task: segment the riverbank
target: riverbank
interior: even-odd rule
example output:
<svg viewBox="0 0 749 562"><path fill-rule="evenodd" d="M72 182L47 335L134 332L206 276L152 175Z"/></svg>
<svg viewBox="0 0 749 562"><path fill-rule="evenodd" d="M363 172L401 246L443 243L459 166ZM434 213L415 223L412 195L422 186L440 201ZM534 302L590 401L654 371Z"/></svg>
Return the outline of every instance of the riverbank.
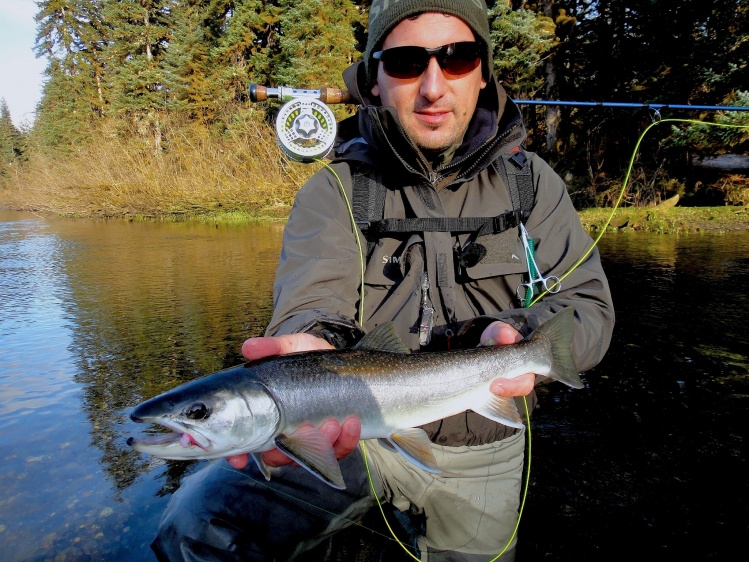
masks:
<svg viewBox="0 0 749 562"><path fill-rule="evenodd" d="M599 232L604 228L608 230L655 232L665 234L694 233L718 233L736 231L749 231L749 207L721 206L723 207L675 207L665 208L651 207L647 208L637 207L617 208L612 217L612 209L608 208L585 209L580 212L581 222L588 231Z"/></svg>
<svg viewBox="0 0 749 562"><path fill-rule="evenodd" d="M239 224L260 220L285 221L290 212L296 192L323 164L303 164L290 161L279 149L273 128L256 116L234 124L219 136L202 129L171 127L168 136L171 140L169 150L156 151L141 138L126 140L117 135L102 133L95 144L88 145L68 154L52 156L37 152L19 168L0 178L0 209L20 210L45 215L79 218L177 222L192 221L220 224ZM728 207L677 207L675 196L656 207L630 207L617 209L612 218L610 207L581 210L580 215L584 226L590 231L605 229L667 233L749 231L749 213L746 206Z"/></svg>
<svg viewBox="0 0 749 562"><path fill-rule="evenodd" d="M70 192L66 198L46 199L41 194L23 193L16 190L0 189L0 209L24 211L43 215L95 219L118 219L142 221L162 221L169 222L190 221L220 224L240 224L252 221L285 221L291 209L293 193L285 193L283 198L257 201L250 205L215 201L209 204L185 201L182 205L158 212L140 212L133 206L119 208L94 204L93 200L86 204L81 192ZM675 207L668 208L648 207L629 207L619 208L612 214L612 208L596 208L580 210L579 214L583 225L589 232L596 233L605 228L610 231L637 231L667 234L694 233L718 233L736 231L749 231L749 208L733 206L711 207Z"/></svg>

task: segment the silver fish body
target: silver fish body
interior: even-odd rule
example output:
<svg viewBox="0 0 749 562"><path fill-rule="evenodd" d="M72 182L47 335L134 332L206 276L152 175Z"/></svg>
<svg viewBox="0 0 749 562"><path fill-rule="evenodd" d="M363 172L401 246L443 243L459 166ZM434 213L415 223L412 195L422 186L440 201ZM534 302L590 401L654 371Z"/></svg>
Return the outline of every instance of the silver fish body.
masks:
<svg viewBox="0 0 749 562"><path fill-rule="evenodd" d="M270 474L258 453L277 447L334 488L346 487L330 445L316 427L331 417L340 421L356 415L362 423L362 439L383 438L415 464L432 472L439 472L427 435L417 427L470 409L500 423L520 428L523 424L513 399L495 396L488 387L497 378L511 378L530 372L559 380L574 388L584 387L571 356L574 310L566 307L524 340L514 345L425 353L409 353L388 323L372 331L353 349L305 352L267 358L219 372L185 384L140 404L130 413L133 421L157 423L173 430L174 434L131 439L127 442L137 451L168 459L215 458L250 452L266 476Z"/></svg>

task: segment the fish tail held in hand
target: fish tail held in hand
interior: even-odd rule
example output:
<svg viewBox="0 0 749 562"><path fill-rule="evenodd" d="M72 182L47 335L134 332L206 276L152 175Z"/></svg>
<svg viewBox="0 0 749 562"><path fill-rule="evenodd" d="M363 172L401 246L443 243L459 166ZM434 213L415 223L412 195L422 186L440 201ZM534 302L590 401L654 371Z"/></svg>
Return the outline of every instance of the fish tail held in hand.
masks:
<svg viewBox="0 0 749 562"><path fill-rule="evenodd" d="M532 337L546 337L550 342L552 350L552 363L551 370L548 376L573 388L584 388L584 384L580 377L572 356L571 347L574 330L574 310L571 306L557 313L553 317L538 328Z"/></svg>

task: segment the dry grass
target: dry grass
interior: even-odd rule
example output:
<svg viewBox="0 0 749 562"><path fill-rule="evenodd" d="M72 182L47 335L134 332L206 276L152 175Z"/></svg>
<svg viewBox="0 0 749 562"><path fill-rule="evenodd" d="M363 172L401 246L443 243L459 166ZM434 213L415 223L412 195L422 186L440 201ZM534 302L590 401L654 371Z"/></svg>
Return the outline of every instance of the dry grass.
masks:
<svg viewBox="0 0 749 562"><path fill-rule="evenodd" d="M675 207L666 208L652 207L619 207L612 216L612 208L592 208L583 210L579 213L583 226L591 232L599 232L608 223L608 230L656 232L666 234L705 233L723 233L737 231L749 231L749 209L744 206L700 207Z"/></svg>
<svg viewBox="0 0 749 562"><path fill-rule="evenodd" d="M128 130L102 130L97 133L97 142L74 151L66 157L45 155L37 150L21 169L13 169L10 176L0 180L0 207L66 216L147 218L172 220L204 218L223 222L245 221L249 218L287 218L296 190L321 166L292 163L278 148L275 131L259 114L235 112L219 132L188 122L176 123L165 120L157 128L151 120L131 123ZM730 176L722 187L737 207L660 209L639 206L619 208L609 228L671 232L749 230L746 178ZM610 207L582 211L583 225L592 230L601 229L611 212Z"/></svg>
<svg viewBox="0 0 749 562"><path fill-rule="evenodd" d="M249 118L242 122L234 122L218 134L200 126L154 125L135 124L132 131L100 131L95 142L62 158L35 153L23 167L8 179L0 192L0 206L14 209L45 212L68 216L179 218L221 213L255 217L286 217L295 192L319 166L298 164L289 161L278 148L272 127L258 118Z"/></svg>

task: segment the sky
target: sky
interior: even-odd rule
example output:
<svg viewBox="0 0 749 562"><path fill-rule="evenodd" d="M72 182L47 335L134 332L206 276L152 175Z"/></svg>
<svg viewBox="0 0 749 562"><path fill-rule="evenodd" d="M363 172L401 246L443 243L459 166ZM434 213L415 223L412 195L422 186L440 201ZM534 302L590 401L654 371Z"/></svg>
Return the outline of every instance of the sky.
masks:
<svg viewBox="0 0 749 562"><path fill-rule="evenodd" d="M37 9L35 0L0 0L0 97L6 100L13 122L18 128L24 123L33 124L35 107L40 100L43 81L43 72L47 65L46 58L36 59L33 50L36 34L36 24L34 20Z"/></svg>

